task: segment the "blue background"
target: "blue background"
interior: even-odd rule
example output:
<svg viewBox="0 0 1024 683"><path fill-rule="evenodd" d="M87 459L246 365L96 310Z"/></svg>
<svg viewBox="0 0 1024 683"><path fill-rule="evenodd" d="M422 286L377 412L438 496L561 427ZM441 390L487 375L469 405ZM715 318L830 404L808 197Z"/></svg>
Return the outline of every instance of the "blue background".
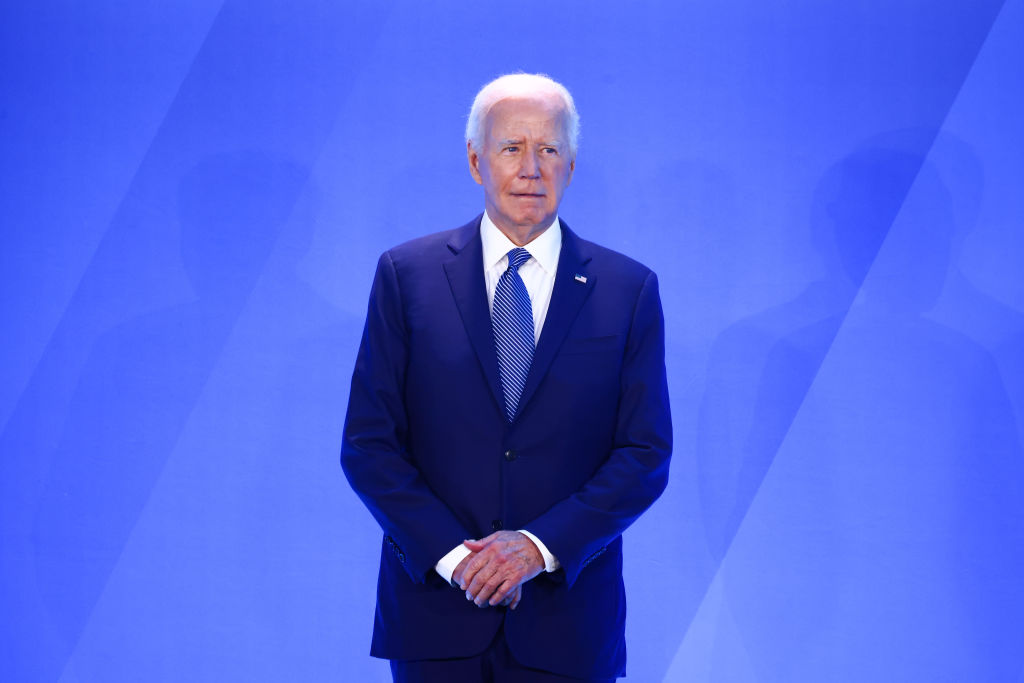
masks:
<svg viewBox="0 0 1024 683"><path fill-rule="evenodd" d="M349 382L376 255L402 240L462 224L482 209L482 194L467 173L462 129L475 90L498 74L516 70L549 72L573 91L583 120L578 168L560 213L581 235L634 256L659 272L667 325L668 367L677 445L669 489L625 537L630 679L640 681L1024 681L1024 230L1024 2L1019 0L581 2L118 2L6 2L0 13L0 194L3 349L0 366L0 679L7 681L388 680L385 665L368 657L380 532L345 482L336 461Z"/></svg>

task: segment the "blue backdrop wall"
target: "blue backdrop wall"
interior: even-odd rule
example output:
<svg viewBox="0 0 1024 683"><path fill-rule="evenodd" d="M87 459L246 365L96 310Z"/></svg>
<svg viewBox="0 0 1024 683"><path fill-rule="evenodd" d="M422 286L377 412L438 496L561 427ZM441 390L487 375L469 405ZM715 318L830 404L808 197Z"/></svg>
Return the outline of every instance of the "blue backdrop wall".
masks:
<svg viewBox="0 0 1024 683"><path fill-rule="evenodd" d="M0 677L5 681L388 680L386 666L367 657L380 533L336 465L349 381L376 256L406 238L460 225L482 209L482 194L467 172L461 131L473 93L493 76L516 70L548 72L574 92L584 125L577 171L560 213L581 235L647 262L661 276L677 447L669 490L626 535L630 678L639 681L1024 681L1024 275L1024 95L1024 0L562 3L124 1L5 3L0 13L0 274L3 333L0 370Z"/></svg>

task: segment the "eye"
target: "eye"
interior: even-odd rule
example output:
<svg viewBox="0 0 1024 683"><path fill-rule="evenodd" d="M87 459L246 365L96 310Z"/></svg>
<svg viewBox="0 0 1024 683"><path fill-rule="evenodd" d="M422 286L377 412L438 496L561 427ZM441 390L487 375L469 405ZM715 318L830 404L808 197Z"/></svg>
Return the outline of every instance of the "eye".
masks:
<svg viewBox="0 0 1024 683"><path fill-rule="evenodd" d="M509 145L504 148L504 151L512 153L518 152L519 151L519 147L515 145Z"/></svg>
<svg viewBox="0 0 1024 683"><path fill-rule="evenodd" d="M557 155L558 151L557 148L551 147L545 147L541 150L546 154L553 155Z"/></svg>

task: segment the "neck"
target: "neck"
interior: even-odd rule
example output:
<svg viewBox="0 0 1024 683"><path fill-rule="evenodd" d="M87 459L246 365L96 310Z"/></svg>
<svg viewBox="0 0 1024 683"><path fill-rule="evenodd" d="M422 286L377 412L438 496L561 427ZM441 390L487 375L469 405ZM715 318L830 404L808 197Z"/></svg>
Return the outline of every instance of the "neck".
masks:
<svg viewBox="0 0 1024 683"><path fill-rule="evenodd" d="M515 232L511 232L499 226L499 228L517 247L522 247L530 243L544 232L550 226L537 226L525 229Z"/></svg>
<svg viewBox="0 0 1024 683"><path fill-rule="evenodd" d="M517 246L522 247L531 242L542 234L551 226L553 219L538 225L505 225L496 221L492 217L492 221L497 228L512 242Z"/></svg>

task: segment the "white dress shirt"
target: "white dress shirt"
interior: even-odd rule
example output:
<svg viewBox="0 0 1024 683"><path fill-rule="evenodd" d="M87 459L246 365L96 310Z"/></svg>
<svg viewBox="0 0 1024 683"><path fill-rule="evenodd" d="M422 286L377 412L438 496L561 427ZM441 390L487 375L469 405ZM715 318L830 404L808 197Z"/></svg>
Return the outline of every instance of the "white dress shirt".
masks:
<svg viewBox="0 0 1024 683"><path fill-rule="evenodd" d="M530 297L533 311L535 342L539 341L552 294L561 246L562 237L557 216L552 224L542 233L524 247L532 257L518 269ZM508 267L508 252L517 247L493 222L485 211L481 223L480 231L483 250L483 264L489 307L493 306L494 295L498 281ZM471 551L460 543L435 565L435 569L449 584L456 567ZM520 529L537 547L544 560L546 573L555 571L561 566L557 559L538 538L528 531Z"/></svg>

